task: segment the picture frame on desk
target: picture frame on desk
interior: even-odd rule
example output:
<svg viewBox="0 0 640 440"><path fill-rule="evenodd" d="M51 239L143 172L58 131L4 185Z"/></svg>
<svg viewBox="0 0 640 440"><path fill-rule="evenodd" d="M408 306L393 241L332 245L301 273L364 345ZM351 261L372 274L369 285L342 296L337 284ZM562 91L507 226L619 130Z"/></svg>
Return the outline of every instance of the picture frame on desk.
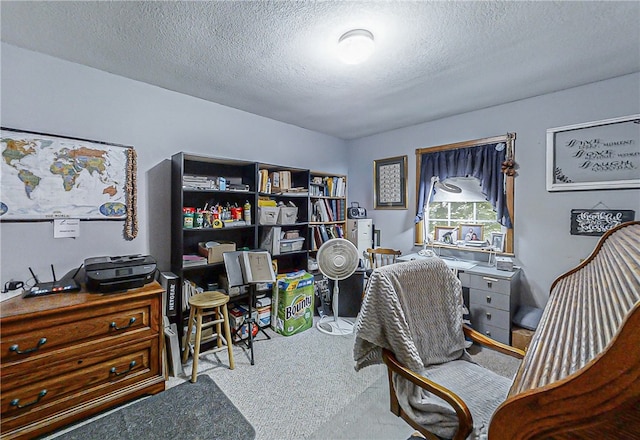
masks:
<svg viewBox="0 0 640 440"><path fill-rule="evenodd" d="M479 224L459 224L459 239L466 242L483 241L483 232L484 226Z"/></svg>
<svg viewBox="0 0 640 440"><path fill-rule="evenodd" d="M491 247L497 252L504 252L504 250L505 234L503 233L492 232L491 234L490 241Z"/></svg>
<svg viewBox="0 0 640 440"><path fill-rule="evenodd" d="M407 185L407 155L375 160L374 161L374 209L407 209L408 190Z"/></svg>
<svg viewBox="0 0 640 440"><path fill-rule="evenodd" d="M458 239L458 228L454 226L435 226L434 235L436 241L441 243L450 244L455 244Z"/></svg>

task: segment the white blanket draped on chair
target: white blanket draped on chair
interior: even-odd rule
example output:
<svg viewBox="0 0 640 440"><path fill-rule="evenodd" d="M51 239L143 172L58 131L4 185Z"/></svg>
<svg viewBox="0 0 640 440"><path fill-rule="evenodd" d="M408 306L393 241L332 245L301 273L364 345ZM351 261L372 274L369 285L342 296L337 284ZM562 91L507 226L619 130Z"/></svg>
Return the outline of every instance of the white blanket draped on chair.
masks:
<svg viewBox="0 0 640 440"><path fill-rule="evenodd" d="M497 407L506 397L511 381L473 363L465 348L465 341L462 329L464 307L460 282L441 259L435 257L428 259L395 264L377 269L372 273L355 327L354 357L356 370L372 365L382 363L382 349L386 348L394 353L397 359L408 368L464 396L474 420L474 434L469 438L483 438L491 416ZM457 419L454 410L444 401L398 376L394 376L394 383L401 407L417 421L441 437L451 438L457 429Z"/></svg>

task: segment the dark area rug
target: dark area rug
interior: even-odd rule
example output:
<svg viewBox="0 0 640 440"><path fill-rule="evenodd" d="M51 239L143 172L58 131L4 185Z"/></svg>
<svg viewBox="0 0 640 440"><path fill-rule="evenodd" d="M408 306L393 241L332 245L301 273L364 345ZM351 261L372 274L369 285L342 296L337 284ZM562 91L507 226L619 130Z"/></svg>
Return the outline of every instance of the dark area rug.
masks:
<svg viewBox="0 0 640 440"><path fill-rule="evenodd" d="M175 439L185 440L208 439L250 440L255 438L254 428L220 389L210 377L201 374L195 384L188 382L180 384L165 391L134 403L121 409L61 435L56 439L71 440L85 440L89 439L112 440Z"/></svg>

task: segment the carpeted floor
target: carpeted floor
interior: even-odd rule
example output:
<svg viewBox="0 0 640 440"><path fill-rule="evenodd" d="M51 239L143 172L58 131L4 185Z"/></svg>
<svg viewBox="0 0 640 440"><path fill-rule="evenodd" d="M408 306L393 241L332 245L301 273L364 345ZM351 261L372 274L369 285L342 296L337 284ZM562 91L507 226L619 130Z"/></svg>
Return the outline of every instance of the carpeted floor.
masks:
<svg viewBox="0 0 640 440"><path fill-rule="evenodd" d="M382 366L369 367L359 372L354 371L353 355L352 355L354 335L340 336L325 335L313 327L303 332L286 338L267 330L272 339L266 341L264 335L260 334L255 345L255 365L251 366L247 351L238 346L234 349L235 369L229 371L226 351L201 356L198 374L211 376L220 387L256 429L256 440L272 440L303 439L315 432L318 427L342 412L369 387L385 374ZM191 361L184 367L187 375L191 373Z"/></svg>
<svg viewBox="0 0 640 440"><path fill-rule="evenodd" d="M90 440L95 439L108 440L172 439L189 440L211 439L226 440L249 440L255 438L255 430L209 376L203 375L193 384L189 382L183 383L164 392L138 401L119 410L106 415L58 436L59 440Z"/></svg>
<svg viewBox="0 0 640 440"><path fill-rule="evenodd" d="M255 345L255 365L251 366L247 352L237 345L234 351L236 368L229 371L226 351L202 356L199 365L199 373L211 376L225 393L256 429L256 440L343 439L386 439L405 440L413 432L412 428L389 411L388 388L385 366L378 365L365 368L357 373L354 369L353 353L354 335L332 336L324 334L313 327L301 333L287 338L267 330L273 339L265 340L261 333ZM490 350L472 347L469 351L478 363L504 376L512 377L520 361ZM187 375L191 373L191 361L184 367Z"/></svg>
<svg viewBox="0 0 640 440"><path fill-rule="evenodd" d="M286 337L267 330L272 339L267 339L261 332L255 345L255 365L251 365L248 350L241 345L234 346L235 370L229 370L226 351L204 354L200 357L198 384L212 378L229 400L254 428L256 440L301 440L375 439L406 440L414 430L389 411L388 388L385 368L381 365L367 367L357 373L354 369L353 355L354 335L329 336L313 327L299 334ZM476 362L505 376L512 377L520 362L490 350L473 347L469 350ZM190 391L194 384L182 383L190 377L192 363L190 358L184 368L185 377L169 379L167 394L178 388L187 387ZM200 431L186 422L178 426L179 434L153 437L160 439L188 439L190 434ZM159 414L174 414L179 405L174 403L171 407L155 410L146 416L146 424L164 419ZM208 394L190 397L190 401L199 401L210 414L217 398ZM103 434L86 436L87 431L80 431L77 436L61 438L67 440L99 438L103 439L122 438ZM152 438L147 435L131 438ZM248 437L234 437L241 440Z"/></svg>

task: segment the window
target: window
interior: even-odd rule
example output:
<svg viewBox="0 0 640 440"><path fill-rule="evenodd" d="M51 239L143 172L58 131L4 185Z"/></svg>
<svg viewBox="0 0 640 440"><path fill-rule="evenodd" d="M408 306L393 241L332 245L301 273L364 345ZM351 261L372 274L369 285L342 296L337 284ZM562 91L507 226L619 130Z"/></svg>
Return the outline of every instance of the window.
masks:
<svg viewBox="0 0 640 440"><path fill-rule="evenodd" d="M425 220L427 227L427 234L434 245L467 245L469 240L465 240L465 236L473 237L474 242L486 241L490 243L494 233L505 233L504 252L513 254L513 212L514 146L515 134L415 150L416 151L417 187L416 246L424 243Z"/></svg>

